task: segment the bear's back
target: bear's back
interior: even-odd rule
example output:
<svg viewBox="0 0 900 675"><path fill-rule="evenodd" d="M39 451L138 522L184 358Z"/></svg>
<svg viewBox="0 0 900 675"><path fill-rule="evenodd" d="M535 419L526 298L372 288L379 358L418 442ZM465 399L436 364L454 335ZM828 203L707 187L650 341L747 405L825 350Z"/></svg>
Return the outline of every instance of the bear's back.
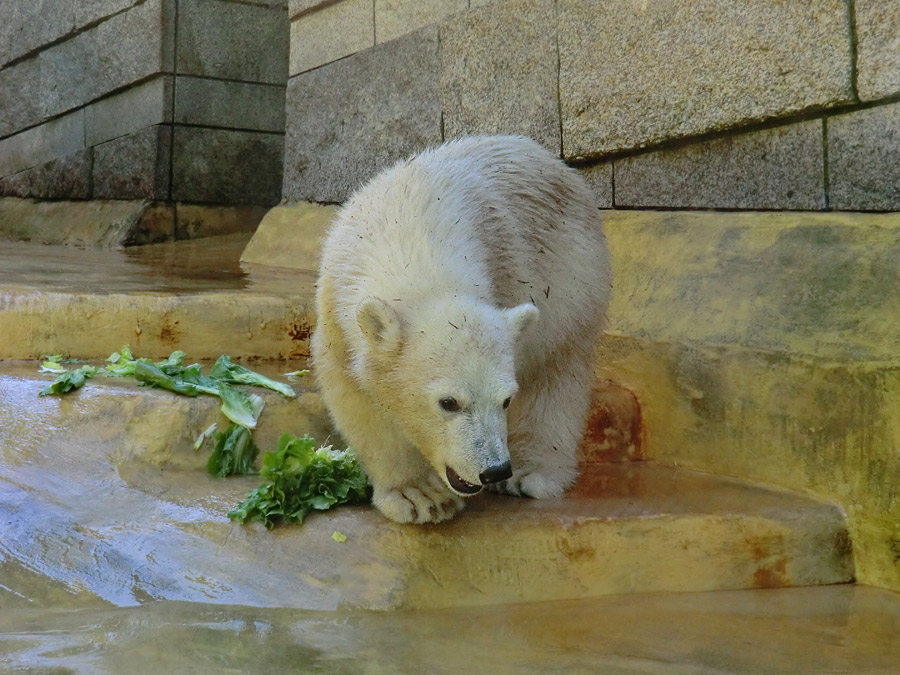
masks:
<svg viewBox="0 0 900 675"><path fill-rule="evenodd" d="M338 305L353 309L364 297L372 295L411 304L450 294L466 294L505 308L532 301L542 311L539 327L530 340L544 345L563 342L574 334L597 329L608 303L610 284L608 253L599 214L588 186L580 176L536 142L516 135L464 138L427 151L387 169L356 193L341 211L324 247L322 275L335 277Z"/></svg>

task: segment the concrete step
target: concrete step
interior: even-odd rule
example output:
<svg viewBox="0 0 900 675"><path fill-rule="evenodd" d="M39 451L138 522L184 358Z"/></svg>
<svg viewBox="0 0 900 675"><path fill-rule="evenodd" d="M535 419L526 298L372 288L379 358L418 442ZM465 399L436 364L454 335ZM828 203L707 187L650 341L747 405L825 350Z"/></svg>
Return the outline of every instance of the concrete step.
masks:
<svg viewBox="0 0 900 675"><path fill-rule="evenodd" d="M479 495L455 521L435 526L404 526L390 523L370 507L348 507L310 517L305 524L268 531L259 525L234 526L224 514L260 481L252 477L214 479L201 470L206 458L192 449L193 437L218 415L214 398L192 399L99 377L68 397L36 397L46 382L33 364L5 365L0 376L0 520L3 524L0 603L21 596L36 601L108 602L121 606L159 599L315 609L358 607L381 609L454 607L597 597L608 594L659 591L699 591L843 583L853 579L853 561L844 515L838 507L789 492L647 462L587 464L579 485L562 499L540 501ZM257 437L265 449L281 431L327 433L316 394L306 390L297 403L269 394ZM331 539L335 529L347 536L345 544Z"/></svg>
<svg viewBox="0 0 900 675"><path fill-rule="evenodd" d="M326 612L164 602L123 609L106 607L65 610L42 608L6 608L0 615L0 652L7 669L16 672L72 672L151 675L161 672L229 672L266 673L283 672L445 674L464 672L507 674L600 673L607 675L720 675L774 673L817 675L824 673L894 674L900 661L900 596L887 591L852 585L709 593L620 595L601 598L507 606L387 613L359 612Z"/></svg>
<svg viewBox="0 0 900 675"><path fill-rule="evenodd" d="M183 349L194 359L215 358L225 352L236 358L305 359L308 355L308 340L314 320L312 297L315 279L313 272L266 267L237 262L249 238L248 233L115 250L82 249L15 242L0 242L0 359L33 359L60 352L87 359L102 359L126 343L142 356L162 359L174 349Z"/></svg>

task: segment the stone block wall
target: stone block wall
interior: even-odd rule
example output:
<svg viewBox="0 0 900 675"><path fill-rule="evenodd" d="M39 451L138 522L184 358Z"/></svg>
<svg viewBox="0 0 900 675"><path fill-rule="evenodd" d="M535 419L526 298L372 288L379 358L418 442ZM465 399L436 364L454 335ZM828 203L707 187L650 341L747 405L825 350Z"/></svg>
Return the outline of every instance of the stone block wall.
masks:
<svg viewBox="0 0 900 675"><path fill-rule="evenodd" d="M0 0L0 195L46 199L145 199L208 204L276 204L280 199L283 157L284 101L288 52L288 22L286 0Z"/></svg>
<svg viewBox="0 0 900 675"><path fill-rule="evenodd" d="M290 0L290 54L283 198L339 202L382 166L429 145L472 133L521 133L532 136L584 171L605 208L696 208L783 210L899 210L900 200L900 4L893 0L834 0L734 2L727 0L606 0Z"/></svg>

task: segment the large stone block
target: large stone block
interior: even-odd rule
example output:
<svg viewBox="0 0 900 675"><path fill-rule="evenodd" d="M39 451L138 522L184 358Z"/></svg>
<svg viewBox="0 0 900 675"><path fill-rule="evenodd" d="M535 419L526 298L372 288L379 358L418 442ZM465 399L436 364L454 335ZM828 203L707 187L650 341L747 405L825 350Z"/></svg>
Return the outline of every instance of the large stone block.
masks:
<svg viewBox="0 0 900 675"><path fill-rule="evenodd" d="M84 150L68 156L56 159L33 168L0 179L0 195L40 199L89 199L91 195L91 183L92 155L90 150Z"/></svg>
<svg viewBox="0 0 900 675"><path fill-rule="evenodd" d="M843 210L900 210L900 104L896 103L832 117L826 118L828 145L828 165L831 208Z"/></svg>
<svg viewBox="0 0 900 675"><path fill-rule="evenodd" d="M372 7L372 0L344 0L303 15L293 21L290 27L290 66L289 71L291 76L339 59L374 45L374 21Z"/></svg>
<svg viewBox="0 0 900 675"><path fill-rule="evenodd" d="M229 204L250 204L273 205L280 200L283 156L283 136L279 134L177 126L174 129L172 199L178 201Z"/></svg>
<svg viewBox="0 0 900 675"><path fill-rule="evenodd" d="M177 73L246 81L284 84L287 78L287 62L289 30L287 13L282 6L269 7L212 0L193 0L193 2L179 4L177 40Z"/></svg>
<svg viewBox="0 0 900 675"><path fill-rule="evenodd" d="M618 160L615 164L615 206L647 207L817 210L825 207L824 156L822 122L816 120L751 133L741 134Z"/></svg>
<svg viewBox="0 0 900 675"><path fill-rule="evenodd" d="M601 208L612 208L614 204L613 177L613 162L609 161L580 169L580 173L591 187L597 201L597 206Z"/></svg>
<svg viewBox="0 0 900 675"><path fill-rule="evenodd" d="M855 9L857 44L857 83L861 100L871 100L900 93L900 4L894 0L856 0L854 5Z"/></svg>
<svg viewBox="0 0 900 675"><path fill-rule="evenodd" d="M439 76L438 36L436 27L429 27L340 61L293 78L288 82L285 152L284 198L329 202L343 201L351 192L383 167L423 148L441 142L441 110L437 88Z"/></svg>
<svg viewBox="0 0 900 675"><path fill-rule="evenodd" d="M171 46L166 44L163 0L148 0L143 4L139 5L40 53L40 95L42 116L52 116L87 103L105 94L171 68Z"/></svg>
<svg viewBox="0 0 900 675"><path fill-rule="evenodd" d="M76 153L84 148L84 110L78 110L72 113L45 123L4 139L0 143L0 176L5 176L46 163L54 159Z"/></svg>
<svg viewBox="0 0 900 675"><path fill-rule="evenodd" d="M732 2L728 0L667 0L663 2L594 2L590 0L559 0L560 89L564 153L567 158L590 157L726 128L818 107L824 107L852 101L849 28L845 1L840 0Z"/></svg>
<svg viewBox="0 0 900 675"><path fill-rule="evenodd" d="M518 0L514 2L496 3L449 18L441 26L441 96L446 138L452 138L471 134L518 133L534 138L556 153L560 148L555 12L553 0Z"/></svg>
<svg viewBox="0 0 900 675"><path fill-rule="evenodd" d="M100 100L85 108L85 128L84 132L86 145L91 146L156 125L172 121L173 78L169 76L160 76L115 95Z"/></svg>
<svg viewBox="0 0 900 675"><path fill-rule="evenodd" d="M6 68L0 69L0 138L4 137L38 123L41 118L40 91L41 84L40 67L40 59L33 57Z"/></svg>
<svg viewBox="0 0 900 675"><path fill-rule="evenodd" d="M293 18L301 13L310 11L325 5L332 4L336 0L289 0L288 7L290 17Z"/></svg>
<svg viewBox="0 0 900 675"><path fill-rule="evenodd" d="M165 200L169 198L169 182L171 139L171 126L159 125L98 145L94 149L94 162L93 175L94 197L98 199L136 199L145 198Z"/></svg>
<svg viewBox="0 0 900 675"><path fill-rule="evenodd" d="M215 80L179 76L175 99L175 122L211 126L278 132L284 132L285 104L285 90L283 86Z"/></svg>
<svg viewBox="0 0 900 675"><path fill-rule="evenodd" d="M374 0L375 38L377 43L386 42L436 22L453 13L468 9L468 0Z"/></svg>
<svg viewBox="0 0 900 675"><path fill-rule="evenodd" d="M76 29L101 20L137 4L143 0L72 0L73 8L73 24Z"/></svg>
<svg viewBox="0 0 900 675"><path fill-rule="evenodd" d="M65 35L73 29L74 13L79 4L74 0L0 0L0 68L5 64Z"/></svg>

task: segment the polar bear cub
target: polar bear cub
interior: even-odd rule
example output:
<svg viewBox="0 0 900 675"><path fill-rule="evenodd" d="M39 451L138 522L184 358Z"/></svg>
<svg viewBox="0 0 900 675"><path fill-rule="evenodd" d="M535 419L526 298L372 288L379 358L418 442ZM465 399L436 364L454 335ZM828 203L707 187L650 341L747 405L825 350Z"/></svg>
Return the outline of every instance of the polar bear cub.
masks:
<svg viewBox="0 0 900 675"><path fill-rule="evenodd" d="M574 481L577 471L576 452L588 411L595 347L608 304L611 286L609 255L599 213L590 190L579 174L532 140L517 136L469 137L423 152L384 171L351 197L339 213L324 243L316 300L319 319L311 343L311 355L323 398L334 422L371 477L374 505L392 521L417 523L440 522L462 510L465 498L486 487L497 492L538 498L557 497Z"/></svg>

